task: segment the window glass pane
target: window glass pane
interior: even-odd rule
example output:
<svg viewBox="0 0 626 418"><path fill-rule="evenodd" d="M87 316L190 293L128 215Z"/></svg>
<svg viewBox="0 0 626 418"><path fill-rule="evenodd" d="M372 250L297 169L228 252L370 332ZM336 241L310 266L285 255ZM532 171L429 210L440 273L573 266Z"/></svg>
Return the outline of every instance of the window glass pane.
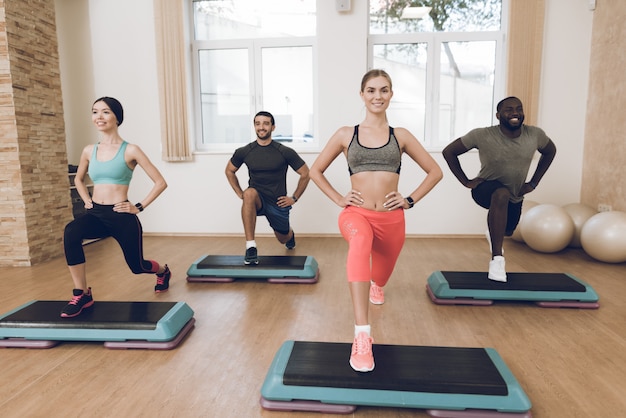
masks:
<svg viewBox="0 0 626 418"><path fill-rule="evenodd" d="M488 126L492 124L494 87L495 57L496 42L454 42L442 43L441 60L439 115L439 141L446 142L459 137L474 128L481 126Z"/></svg>
<svg viewBox="0 0 626 418"><path fill-rule="evenodd" d="M405 127L419 139L424 141L425 135L426 101L426 91L427 73L426 69L427 45L423 43L413 44L386 44L373 46L373 58L374 68L381 68L388 72L392 78L394 95L387 113L391 125Z"/></svg>
<svg viewBox="0 0 626 418"><path fill-rule="evenodd" d="M256 38L306 36L315 36L316 16L316 0L200 0L193 3L195 35L195 40L255 39Z"/></svg>
<svg viewBox="0 0 626 418"><path fill-rule="evenodd" d="M251 114L251 100L248 69L248 49L217 49L215 50L200 50L198 53L200 81L200 91L202 130L202 143L237 143L246 142L250 139Z"/></svg>
<svg viewBox="0 0 626 418"><path fill-rule="evenodd" d="M369 0L370 28L369 42L371 46L368 65L388 69L394 81L394 98L392 102L390 123L408 127L427 147L439 148L476 127L494 125L494 98L503 92L506 66L503 59L506 30L506 20L502 20L502 9L507 10L508 0Z"/></svg>
<svg viewBox="0 0 626 418"><path fill-rule="evenodd" d="M370 0L370 34L412 33L421 32L434 32L499 31L501 24L501 0L440 0L422 1L400 0L393 1L385 0Z"/></svg>
<svg viewBox="0 0 626 418"><path fill-rule="evenodd" d="M275 116L276 127L273 136L274 140L285 142L313 142L313 76L312 72L313 64L312 46L304 47L278 47L262 49L263 101L264 108Z"/></svg>

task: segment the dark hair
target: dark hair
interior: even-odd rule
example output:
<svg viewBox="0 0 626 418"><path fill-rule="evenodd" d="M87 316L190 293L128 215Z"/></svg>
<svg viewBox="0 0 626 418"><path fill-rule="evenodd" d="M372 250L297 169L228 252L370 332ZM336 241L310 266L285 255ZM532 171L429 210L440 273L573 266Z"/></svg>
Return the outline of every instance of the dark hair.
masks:
<svg viewBox="0 0 626 418"><path fill-rule="evenodd" d="M386 78L389 83L389 86L391 90L392 88L392 83L391 78L387 72L381 69L372 69L365 73L366 74L362 77L361 86L361 90L359 91L363 92L366 84L371 78L379 77L381 76Z"/></svg>
<svg viewBox="0 0 626 418"><path fill-rule="evenodd" d="M105 96L98 99L94 101L94 104L101 101L107 104L116 117L118 126L122 124L124 117L124 113L123 108L121 104L117 99L110 97Z"/></svg>
<svg viewBox="0 0 626 418"><path fill-rule="evenodd" d="M254 120L255 120L257 116L262 116L269 117L271 121L271 125L274 126L275 124L275 120L273 116L270 112L264 111L260 111L255 115Z"/></svg>
<svg viewBox="0 0 626 418"><path fill-rule="evenodd" d="M510 96L503 99L499 102L498 103L496 109L497 112L500 112L502 106L505 101L512 99L514 99L520 102L521 104L521 100L518 97L514 96Z"/></svg>

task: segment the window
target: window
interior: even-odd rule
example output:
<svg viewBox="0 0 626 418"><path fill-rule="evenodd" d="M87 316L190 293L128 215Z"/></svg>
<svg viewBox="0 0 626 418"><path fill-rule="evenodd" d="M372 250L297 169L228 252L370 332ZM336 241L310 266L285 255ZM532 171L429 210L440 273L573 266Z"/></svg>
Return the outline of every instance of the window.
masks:
<svg viewBox="0 0 626 418"><path fill-rule="evenodd" d="M394 125L406 127L430 148L439 149L474 128L495 124L495 104L503 95L505 78L504 52L505 26L503 9L508 5L508 0L433 0L429 1L391 0L370 0L369 63L372 68L383 68L391 74L394 85L394 99L388 111L390 122Z"/></svg>
<svg viewBox="0 0 626 418"><path fill-rule="evenodd" d="M266 110L273 114L277 123L273 136L275 140L296 144L315 143L314 120L315 96L313 88L316 15L315 0L194 0L192 13L194 26L193 56L196 114L198 138L196 148L201 151L224 150L250 142L254 137L252 118L259 110Z"/></svg>

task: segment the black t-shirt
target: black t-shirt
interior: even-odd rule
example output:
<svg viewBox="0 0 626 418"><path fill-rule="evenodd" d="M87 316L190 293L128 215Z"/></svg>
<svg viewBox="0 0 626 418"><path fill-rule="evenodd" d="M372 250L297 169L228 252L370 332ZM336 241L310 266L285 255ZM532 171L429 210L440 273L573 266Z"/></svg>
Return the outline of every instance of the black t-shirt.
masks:
<svg viewBox="0 0 626 418"><path fill-rule="evenodd" d="M289 166L296 171L302 167L305 163L303 159L292 149L273 140L267 146L260 146L256 140L236 150L230 160L235 167L239 168L242 164L246 164L249 174L249 180L248 185L256 190L265 198L275 205L278 197L287 195L286 182L286 174Z"/></svg>

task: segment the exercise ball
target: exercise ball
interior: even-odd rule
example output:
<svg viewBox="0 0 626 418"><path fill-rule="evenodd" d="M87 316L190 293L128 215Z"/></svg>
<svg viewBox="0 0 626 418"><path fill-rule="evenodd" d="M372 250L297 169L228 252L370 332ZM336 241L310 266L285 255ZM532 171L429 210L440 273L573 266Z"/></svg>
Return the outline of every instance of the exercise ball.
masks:
<svg viewBox="0 0 626 418"><path fill-rule="evenodd" d="M612 263L620 263L626 261L626 213L618 211L599 212L587 220L582 228L581 235L581 241L582 247L586 253L596 260Z"/></svg>
<svg viewBox="0 0 626 418"><path fill-rule="evenodd" d="M562 207L551 204L540 204L528 210L521 225L521 231L524 241L529 247L538 252L551 253L560 251L567 247L571 240L575 232L574 222L568 213Z"/></svg>
<svg viewBox="0 0 626 418"><path fill-rule="evenodd" d="M571 203L563 207L573 220L575 228L575 232L569 246L573 247L580 248L581 246L580 236L582 228L586 221L598 212L594 209L584 204L578 203Z"/></svg>
<svg viewBox="0 0 626 418"><path fill-rule="evenodd" d="M528 210L538 205L538 202L528 200L524 200L522 206L522 211L519 223L511 237L514 240L520 242L524 242L524 240L521 231L521 224L525 214Z"/></svg>

